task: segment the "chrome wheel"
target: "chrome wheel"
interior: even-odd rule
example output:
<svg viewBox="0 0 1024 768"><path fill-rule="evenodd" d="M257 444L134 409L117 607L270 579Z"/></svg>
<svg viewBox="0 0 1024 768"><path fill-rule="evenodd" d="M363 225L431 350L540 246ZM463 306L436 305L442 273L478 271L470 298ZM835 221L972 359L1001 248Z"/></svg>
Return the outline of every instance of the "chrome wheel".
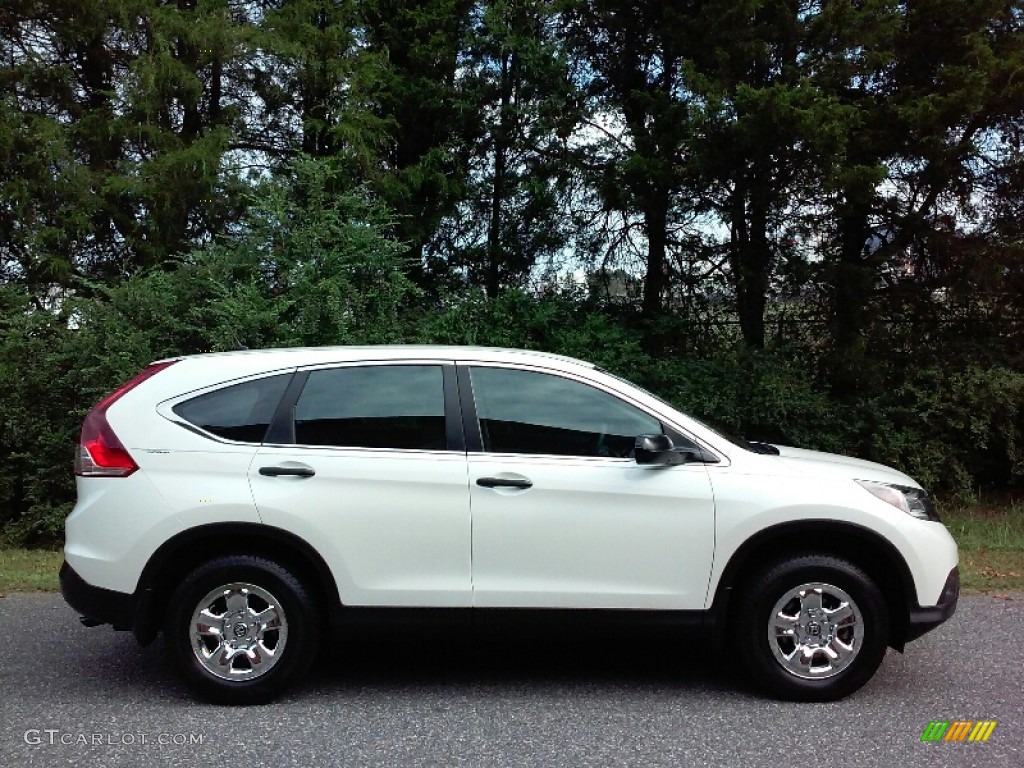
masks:
<svg viewBox="0 0 1024 768"><path fill-rule="evenodd" d="M769 619L767 630L768 640L774 657L787 673L803 679L823 679L837 675L850 665L860 652L864 639L864 619L860 609L846 591L830 584L819 582L809 582L789 590L776 602Z"/></svg>
<svg viewBox="0 0 1024 768"><path fill-rule="evenodd" d="M190 626L190 641L195 656L206 671L218 678L226 680L249 680L262 676L271 670L281 658L288 638L288 621L278 599L268 591L254 584L238 582L224 585L209 592L198 604L193 613Z"/></svg>

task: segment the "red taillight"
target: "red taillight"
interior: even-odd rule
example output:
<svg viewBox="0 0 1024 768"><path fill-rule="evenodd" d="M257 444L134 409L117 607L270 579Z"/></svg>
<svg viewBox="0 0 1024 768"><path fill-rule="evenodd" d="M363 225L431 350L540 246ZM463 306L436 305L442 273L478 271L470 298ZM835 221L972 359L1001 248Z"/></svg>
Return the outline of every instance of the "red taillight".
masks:
<svg viewBox="0 0 1024 768"><path fill-rule="evenodd" d="M82 428L79 447L75 460L75 474L84 477L127 477L139 468L113 431L106 417L108 408L128 392L175 362L171 360L150 365L134 377L121 385L95 405L86 417Z"/></svg>

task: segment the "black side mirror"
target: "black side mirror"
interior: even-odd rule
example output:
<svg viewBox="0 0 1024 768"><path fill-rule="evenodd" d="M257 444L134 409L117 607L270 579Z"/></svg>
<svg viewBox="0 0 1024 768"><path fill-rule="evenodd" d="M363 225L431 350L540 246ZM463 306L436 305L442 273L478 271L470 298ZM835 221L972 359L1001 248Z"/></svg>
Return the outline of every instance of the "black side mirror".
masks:
<svg viewBox="0 0 1024 768"><path fill-rule="evenodd" d="M634 455L637 464L646 465L674 466L679 465L695 460L694 454L690 451L676 450L670 437L664 434L643 434L636 437Z"/></svg>

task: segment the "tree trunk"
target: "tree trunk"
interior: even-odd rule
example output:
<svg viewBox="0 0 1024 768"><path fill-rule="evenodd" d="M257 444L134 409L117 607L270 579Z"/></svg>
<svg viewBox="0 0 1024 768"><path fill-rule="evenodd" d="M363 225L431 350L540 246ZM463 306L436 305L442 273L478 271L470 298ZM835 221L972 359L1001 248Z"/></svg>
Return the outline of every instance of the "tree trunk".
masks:
<svg viewBox="0 0 1024 768"><path fill-rule="evenodd" d="M507 158L512 131L512 116L511 111L516 65L516 54L509 56L502 55L501 90L501 99L499 125L494 137L494 173L492 181L491 212L488 230L487 265L485 284L487 295L493 298L498 295L500 289L501 267L504 257L502 242L502 207L505 202Z"/></svg>
<svg viewBox="0 0 1024 768"><path fill-rule="evenodd" d="M661 314L663 306L663 295L666 281L665 268L666 263L667 241L668 194L653 194L644 202L644 220L648 244L646 270L642 304L642 316L650 321Z"/></svg>
<svg viewBox="0 0 1024 768"><path fill-rule="evenodd" d="M839 217L839 252L832 276L832 288L833 308L830 327L833 344L832 363L832 390L834 395L843 399L855 396L861 388L864 350L863 334L866 326L865 308L873 289L873 270L865 260L865 249L869 235L868 210L864 205L851 205Z"/></svg>
<svg viewBox="0 0 1024 768"><path fill-rule="evenodd" d="M765 324L764 320L772 256L772 251L767 231L768 225L769 191L765 186L770 180L763 176L737 183L732 194L731 215L731 263L736 294L736 308L744 341L750 348L763 349L765 344Z"/></svg>
<svg viewBox="0 0 1024 768"><path fill-rule="evenodd" d="M304 73L301 99L302 109L302 152L308 156L320 158L329 157L332 153L329 122L330 118L328 102L330 95L330 89L327 59L334 53L324 50L323 40L330 23L326 9L318 6L312 20L318 32L317 43L314 47L317 59L310 63Z"/></svg>
<svg viewBox="0 0 1024 768"><path fill-rule="evenodd" d="M102 35L98 35L77 48L77 59L85 92L85 103L93 121L107 127L114 121L109 95L113 88L111 84L111 58ZM102 130L93 130L84 135L84 154L95 185L99 187L113 171L118 158L120 148ZM98 244L102 247L110 244L114 238L109 202L104 200L102 204L96 206L92 218L94 231ZM103 194L96 189L97 197Z"/></svg>

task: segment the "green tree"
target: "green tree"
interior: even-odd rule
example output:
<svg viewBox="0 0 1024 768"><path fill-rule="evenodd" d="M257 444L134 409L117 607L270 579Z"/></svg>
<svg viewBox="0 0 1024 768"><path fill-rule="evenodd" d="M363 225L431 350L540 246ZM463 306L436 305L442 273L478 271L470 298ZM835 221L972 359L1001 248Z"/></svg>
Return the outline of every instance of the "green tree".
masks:
<svg viewBox="0 0 1024 768"><path fill-rule="evenodd" d="M387 142L378 154L377 166L371 182L383 201L395 213L395 238L407 244L412 277L426 287L447 271L446 260L430 254L428 247L445 215L451 214L467 190L466 137L476 119L476 104L464 100L459 61L464 54L474 0L361 0L359 6L364 46L381 61L373 81L364 85L373 93L371 111L382 123Z"/></svg>
<svg viewBox="0 0 1024 768"><path fill-rule="evenodd" d="M17 3L3 20L0 80L3 84L0 118L7 138L0 143L6 167L1 233L7 274L41 290L79 278L117 279L183 251L220 229L231 217L231 179L221 174L224 150L242 112L233 106L224 67L240 54L226 0L180 0L157 3L129 0L43 2Z"/></svg>
<svg viewBox="0 0 1024 768"><path fill-rule="evenodd" d="M908 4L887 0L862 3L825 2L812 21L812 41L808 55L815 83L844 107L845 136L821 160L822 189L831 224L824 262L831 311L830 334L834 352L830 364L835 394L851 398L871 383L865 377L875 371L868 342L881 276L905 259L912 248L931 248L927 241L948 208L969 209L975 171L988 132L1022 108L1021 81L1023 51L1020 4L1003 0L984 0L967 4L948 0L926 0Z"/></svg>
<svg viewBox="0 0 1024 768"><path fill-rule="evenodd" d="M269 178L252 190L246 213L230 232L179 259L173 269L148 268L115 285L93 283L88 296L83 292L52 307L40 310L24 287L0 286L0 385L6 394L0 410L0 459L6 471L0 481L0 535L19 544L45 544L60 540L64 518L75 496L71 461L84 414L99 398L153 360L201 351L280 346L396 342L408 332L399 312L413 291L400 258L405 246L386 237L391 218L362 189L336 194L338 171L326 160L301 158L289 164L288 182Z"/></svg>
<svg viewBox="0 0 1024 768"><path fill-rule="evenodd" d="M694 128L683 59L698 36L693 3L627 2L620 0L577 0L566 4L566 33L572 49L585 63L584 83L593 102L590 129L601 137L595 142L597 189L606 209L640 217L645 249L642 312L649 320L661 313L666 289L671 226L680 213L693 208L691 201L680 196L687 180L685 169Z"/></svg>
<svg viewBox="0 0 1024 768"><path fill-rule="evenodd" d="M241 98L229 73L249 55L241 39L242 27L234 22L227 0L174 0L138 8L129 28L140 50L121 84L125 94L121 118L125 155L132 169L107 185L119 196L119 209L132 211L135 228L129 241L140 265L151 265L183 252L222 229L236 214L237 179L224 172L224 154L234 136L240 131L242 113Z"/></svg>
<svg viewBox="0 0 1024 768"><path fill-rule="evenodd" d="M469 283L482 286L492 298L506 287L522 285L536 264L561 252L571 236L571 217L565 215L569 184L575 172L568 140L578 124L577 95L569 75L569 62L556 36L558 16L546 0L494 0L481 4L479 17L469 35L464 99L472 98L479 104L469 152L468 188L455 215L448 217L442 232L452 265L466 268Z"/></svg>
<svg viewBox="0 0 1024 768"><path fill-rule="evenodd" d="M806 173L810 150L827 138L837 117L832 102L809 82L802 63L807 9L792 0L746 0L742 2L710 1L697 4L700 29L714 44L688 47L687 86L700 113L692 152L698 188L727 230L726 249L740 330L745 343L752 348L765 347L765 310L780 261L788 255L785 243L798 223L800 197L806 185L817 182Z"/></svg>
<svg viewBox="0 0 1024 768"><path fill-rule="evenodd" d="M255 54L247 73L256 105L247 121L239 147L266 157L270 164L283 162L300 152L309 157L346 159L352 180L375 174L378 154L385 146L385 123L372 113L377 72L386 62L363 43L364 33L358 3L332 0L275 0L250 18L252 29L247 39Z"/></svg>

